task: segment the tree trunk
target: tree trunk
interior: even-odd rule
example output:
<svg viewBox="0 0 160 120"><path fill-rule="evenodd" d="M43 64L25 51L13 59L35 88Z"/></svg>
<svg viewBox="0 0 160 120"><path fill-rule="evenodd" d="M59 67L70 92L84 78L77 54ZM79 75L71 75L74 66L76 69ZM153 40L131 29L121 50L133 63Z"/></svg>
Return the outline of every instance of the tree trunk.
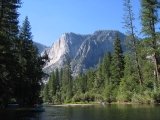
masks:
<svg viewBox="0 0 160 120"><path fill-rule="evenodd" d="M155 52L153 57L154 61L155 69L155 74L154 74L156 81L157 79L158 85L159 86L160 86L159 81L159 76L158 69L158 65L156 55L156 54Z"/></svg>
<svg viewBox="0 0 160 120"><path fill-rule="evenodd" d="M134 33L134 27L132 21L132 16L130 6L129 8L129 12L130 22L131 28L131 32L132 40L131 38L132 41L134 53L136 61L137 71L139 79L140 86L142 86L143 81L142 80L141 69L140 68L139 61L136 48L136 41Z"/></svg>

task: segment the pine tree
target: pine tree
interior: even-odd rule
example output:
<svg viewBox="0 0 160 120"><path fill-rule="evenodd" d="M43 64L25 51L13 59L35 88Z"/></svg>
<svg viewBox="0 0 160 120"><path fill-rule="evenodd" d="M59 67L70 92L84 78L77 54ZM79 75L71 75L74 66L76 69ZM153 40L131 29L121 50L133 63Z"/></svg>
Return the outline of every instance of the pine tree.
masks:
<svg viewBox="0 0 160 120"><path fill-rule="evenodd" d="M94 73L95 74L90 68L87 73L87 91L91 91L93 88L95 79L94 75L95 77Z"/></svg>
<svg viewBox="0 0 160 120"><path fill-rule="evenodd" d="M130 102L132 97L133 91L135 91L135 88L137 91L136 87L138 84L138 79L137 79L138 77L134 71L135 71L135 68L133 64L131 59L130 54L127 53L125 56L125 63L124 76L121 81L120 84L117 97L117 100L123 102Z"/></svg>
<svg viewBox="0 0 160 120"><path fill-rule="evenodd" d="M82 74L80 80L79 81L79 85L81 93L85 93L87 90L87 76L84 74Z"/></svg>
<svg viewBox="0 0 160 120"><path fill-rule="evenodd" d="M62 80L63 76L62 78L63 74L63 68L61 68L59 74L59 85L61 89L62 85Z"/></svg>
<svg viewBox="0 0 160 120"><path fill-rule="evenodd" d="M117 100L116 99L118 93L118 89L121 81L124 75L124 58L122 48L118 34L118 31L115 36L114 44L113 48L114 46L114 51L111 58L110 70L110 74L111 76L106 85L104 91L104 95L106 98L106 99L109 103Z"/></svg>
<svg viewBox="0 0 160 120"><path fill-rule="evenodd" d="M98 68L96 74L96 78L94 82L95 82L95 88L97 88L97 93L98 91L99 89L100 91L100 88L104 87L104 76L102 70L103 69L102 66L102 61L103 60L99 59Z"/></svg>
<svg viewBox="0 0 160 120"><path fill-rule="evenodd" d="M0 3L0 31L4 34L5 34L8 39L11 40L15 38L18 34L18 23L19 23L18 19L19 13L18 15L17 9L20 8L20 0L1 0Z"/></svg>
<svg viewBox="0 0 160 120"><path fill-rule="evenodd" d="M112 56L111 69L110 68L111 72L111 78L113 83L117 83L119 84L121 80L121 77L122 79L124 72L123 74L124 68L124 58L122 49L120 41L118 34L117 32L116 34L114 44L114 52Z"/></svg>
<svg viewBox="0 0 160 120"><path fill-rule="evenodd" d="M49 84L47 83L44 88L43 93L43 98L44 102L48 102L49 104Z"/></svg>
<svg viewBox="0 0 160 120"><path fill-rule="evenodd" d="M56 94L56 86L57 88L56 83L56 79L55 72L53 71L50 76L49 79L49 97L50 103L54 103L53 96L57 95Z"/></svg>
<svg viewBox="0 0 160 120"><path fill-rule="evenodd" d="M60 79L59 72L58 68L56 68L55 74L56 84L55 88L56 86L56 92L60 90Z"/></svg>
<svg viewBox="0 0 160 120"><path fill-rule="evenodd" d="M20 87L16 88L15 87L16 95L18 102L23 103L31 104L32 103L38 99L39 99L40 92L41 88L41 80L44 74L42 70L42 69L45 59L48 59L44 56L45 57L40 57L38 54L38 50L36 46L33 43L32 38L31 27L27 17L26 17L20 30L19 37L20 38L14 41L15 56L17 61L18 61L20 70L19 68L17 71L17 80L16 85Z"/></svg>
<svg viewBox="0 0 160 120"><path fill-rule="evenodd" d="M104 57L103 62L103 67L102 71L105 79L106 79L106 83L104 84L108 84L110 79L111 75L110 69L112 56L111 57L111 52L109 51L108 50Z"/></svg>
<svg viewBox="0 0 160 120"><path fill-rule="evenodd" d="M26 16L24 21L22 27L20 28L19 37L24 40L32 40L33 36L32 36L30 23L28 19L28 16Z"/></svg>
<svg viewBox="0 0 160 120"><path fill-rule="evenodd" d="M137 68L137 74L139 78L139 82L141 86L142 84L142 75L140 65L138 56L137 45L136 43L137 39L135 35L135 29L136 29L134 25L133 26L134 19L135 21L134 15L132 10L132 6L131 5L130 0L124 0L124 7L125 13L123 19L124 17L124 28L126 28L127 40L126 38L127 46L132 53L134 57L135 58L131 61L135 61L135 64Z"/></svg>
<svg viewBox="0 0 160 120"><path fill-rule="evenodd" d="M73 83L72 82L72 78L71 74L72 74L70 62L70 56L68 55L66 55L66 64L67 78L68 83L67 94L69 95L67 95L69 99L71 99L73 95L72 91L72 87Z"/></svg>
<svg viewBox="0 0 160 120"><path fill-rule="evenodd" d="M66 62L65 60L66 64L63 71L62 80L62 92L64 93L63 96L65 100L67 100L68 103L71 99L73 95L72 91L73 81L72 83L72 78L71 74L72 74L70 62L70 58L69 54L66 54Z"/></svg>
<svg viewBox="0 0 160 120"><path fill-rule="evenodd" d="M14 60L13 41L11 40L16 39L16 38L18 34L18 18L19 14L18 14L17 10L20 6L20 0L1 0L0 3L0 97L2 101L2 103L7 103L13 95L14 94L13 89L15 86L14 82L15 84L16 68L17 70L16 64L17 64L15 60Z"/></svg>
<svg viewBox="0 0 160 120"><path fill-rule="evenodd" d="M160 7L160 2L157 0L141 0L141 15L140 15L142 23L142 33L147 36L147 40L146 40L145 44L148 44L150 48L146 52L150 54L151 55L153 55L153 59L155 68L154 72L155 78L159 83L158 67L157 54L157 47L158 49L157 43L157 39L156 26L159 22L158 10Z"/></svg>

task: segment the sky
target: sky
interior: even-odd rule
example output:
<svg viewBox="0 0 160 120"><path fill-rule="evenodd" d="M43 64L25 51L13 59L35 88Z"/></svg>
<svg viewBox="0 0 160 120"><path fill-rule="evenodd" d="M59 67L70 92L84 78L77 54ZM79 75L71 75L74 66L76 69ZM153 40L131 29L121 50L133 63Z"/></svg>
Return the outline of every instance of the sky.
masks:
<svg viewBox="0 0 160 120"><path fill-rule="evenodd" d="M47 46L51 46L54 42L60 38L62 34L71 32L79 34L92 34L97 30L118 30L124 34L126 30L123 27L123 17L124 11L123 0L21 0L22 4L18 11L20 13L19 20L19 25L21 26L26 16L28 16L29 21L31 26L31 30L33 37L33 41L40 43ZM135 13L135 18L134 25L135 25L138 32L140 32L141 28L139 16L140 10L140 4L139 0L131 0L132 8L134 15Z"/></svg>

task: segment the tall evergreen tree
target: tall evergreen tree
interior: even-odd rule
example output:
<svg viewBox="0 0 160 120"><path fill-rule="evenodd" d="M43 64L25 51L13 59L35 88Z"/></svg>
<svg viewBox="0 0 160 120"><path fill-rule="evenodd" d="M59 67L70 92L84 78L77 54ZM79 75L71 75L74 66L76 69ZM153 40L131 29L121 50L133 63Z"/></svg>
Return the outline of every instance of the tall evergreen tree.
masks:
<svg viewBox="0 0 160 120"><path fill-rule="evenodd" d="M62 90L64 94L63 96L66 96L66 98L63 98L68 101L69 100L71 100L72 95L73 97L72 89L73 81L72 83L72 78L71 74L72 74L70 62L70 58L69 54L66 54L66 62L65 60L66 64L63 71L62 82Z"/></svg>
<svg viewBox="0 0 160 120"><path fill-rule="evenodd" d="M131 100L131 98L134 91L135 93L135 88L137 91L136 87L137 89L139 82L138 84L138 79L137 79L138 77L134 71L135 71L135 69L133 65L132 61L130 57L130 54L127 53L125 56L125 63L124 76L121 81L120 84L117 97L117 100L123 102L130 102Z"/></svg>
<svg viewBox="0 0 160 120"><path fill-rule="evenodd" d="M63 68L61 68L59 74L59 85L61 88L62 84L62 80L63 72Z"/></svg>
<svg viewBox="0 0 160 120"><path fill-rule="evenodd" d="M91 91L93 89L95 77L94 78L95 74L91 69L89 69L87 75L87 91Z"/></svg>
<svg viewBox="0 0 160 120"><path fill-rule="evenodd" d="M106 84L108 84L110 79L111 75L110 69L112 56L111 57L111 52L109 51L108 50L104 57L103 61L102 65L103 63L103 69L102 70L104 77L106 80Z"/></svg>
<svg viewBox="0 0 160 120"><path fill-rule="evenodd" d="M119 84L121 80L121 77L122 79L124 72L123 74L124 70L124 58L122 49L120 41L118 34L117 32L116 34L114 44L114 52L112 56L111 69L111 76L112 82L117 83Z"/></svg>
<svg viewBox="0 0 160 120"><path fill-rule="evenodd" d="M71 75L72 73L70 62L70 57L68 53L66 56L66 65L67 79L68 83L67 94L68 98L71 99L73 95L72 90L72 84L73 86L72 77Z"/></svg>
<svg viewBox="0 0 160 120"><path fill-rule="evenodd" d="M87 76L84 74L83 73L79 81L80 84L79 85L81 92L81 93L85 93L87 90Z"/></svg>
<svg viewBox="0 0 160 120"><path fill-rule="evenodd" d="M56 83L56 79L55 72L53 71L50 76L49 80L48 84L49 82L49 97L50 103L54 103L53 96L57 95L56 94L56 86L57 88Z"/></svg>
<svg viewBox="0 0 160 120"><path fill-rule="evenodd" d="M10 40L15 38L18 34L18 23L19 23L18 19L19 13L18 15L17 9L20 8L20 0L1 0L0 3L0 31L7 36L8 40L9 38Z"/></svg>
<svg viewBox="0 0 160 120"><path fill-rule="evenodd" d="M96 74L96 78L94 82L95 82L95 88L99 89L100 91L100 88L104 87L104 76L102 70L103 69L102 66L102 59L99 59L98 68Z"/></svg>
<svg viewBox="0 0 160 120"><path fill-rule="evenodd" d="M159 22L158 10L160 7L160 2L157 0L141 0L141 15L140 15L142 23L142 33L148 37L146 41L145 40L145 44L148 44L150 48L151 49L148 49L147 53L150 53L148 54L153 55L153 57L155 69L154 72L155 78L159 83L158 67L157 52L158 48L157 43L157 39L156 26Z"/></svg>
<svg viewBox="0 0 160 120"><path fill-rule="evenodd" d="M49 104L49 84L47 83L44 88L43 93L43 98L44 102L48 102Z"/></svg>
<svg viewBox="0 0 160 120"><path fill-rule="evenodd" d="M18 14L17 10L20 6L20 0L1 0L0 3L0 98L1 98L0 102L7 103L13 95L13 89L15 81L16 71L16 61L14 60L13 41L11 40L16 39L16 38L18 34L18 18L19 14Z"/></svg>
<svg viewBox="0 0 160 120"><path fill-rule="evenodd" d="M58 68L56 68L55 74L56 84L55 88L56 86L56 92L60 90L60 77Z"/></svg>
<svg viewBox="0 0 160 120"><path fill-rule="evenodd" d="M41 80L44 74L42 70L43 65L46 58L47 57L41 57L38 55L38 51L37 47L33 44L32 38L31 27L27 16L25 20L26 21L24 21L19 34L19 39L15 40L14 45L14 49L16 50L15 55L16 58L19 64L19 68L17 71L17 80L16 85L20 87L16 88L18 87L15 87L16 95L18 102L22 103L26 103L29 104L35 102L39 98L39 94L41 89Z"/></svg>
<svg viewBox="0 0 160 120"><path fill-rule="evenodd" d="M133 23L135 19L134 16L132 9L132 7L130 1L131 0L124 0L124 9L125 13L123 19L124 17L124 28L125 26L127 36L128 36L126 40L127 44L127 46L129 49L127 50L130 50L134 57L135 58L131 61L135 61L135 64L137 68L137 74L139 78L139 82L141 86L142 84L142 74L141 70L138 56L137 45L136 43L137 39L135 35L135 29L136 29Z"/></svg>

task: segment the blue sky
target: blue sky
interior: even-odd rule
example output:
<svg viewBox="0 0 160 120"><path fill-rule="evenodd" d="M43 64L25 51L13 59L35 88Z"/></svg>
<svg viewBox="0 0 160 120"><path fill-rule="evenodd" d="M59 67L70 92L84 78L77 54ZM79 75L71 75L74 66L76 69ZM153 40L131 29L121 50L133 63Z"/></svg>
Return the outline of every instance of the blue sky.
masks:
<svg viewBox="0 0 160 120"><path fill-rule="evenodd" d="M100 30L118 30L124 33L125 33L125 29L123 29L123 23L122 25L124 11L123 0L21 0L22 4L23 3L21 8L19 8L18 12L20 13L19 20L21 26L26 16L28 16L30 23L31 27L31 31L34 37L33 36L33 41L49 46L51 46L54 42L60 38L63 33L74 32L74 33L83 34L91 34L95 32L93 31ZM139 32L141 28L140 21L138 17L140 12L140 5L139 0L131 0L132 5L134 14L136 19L134 24Z"/></svg>

